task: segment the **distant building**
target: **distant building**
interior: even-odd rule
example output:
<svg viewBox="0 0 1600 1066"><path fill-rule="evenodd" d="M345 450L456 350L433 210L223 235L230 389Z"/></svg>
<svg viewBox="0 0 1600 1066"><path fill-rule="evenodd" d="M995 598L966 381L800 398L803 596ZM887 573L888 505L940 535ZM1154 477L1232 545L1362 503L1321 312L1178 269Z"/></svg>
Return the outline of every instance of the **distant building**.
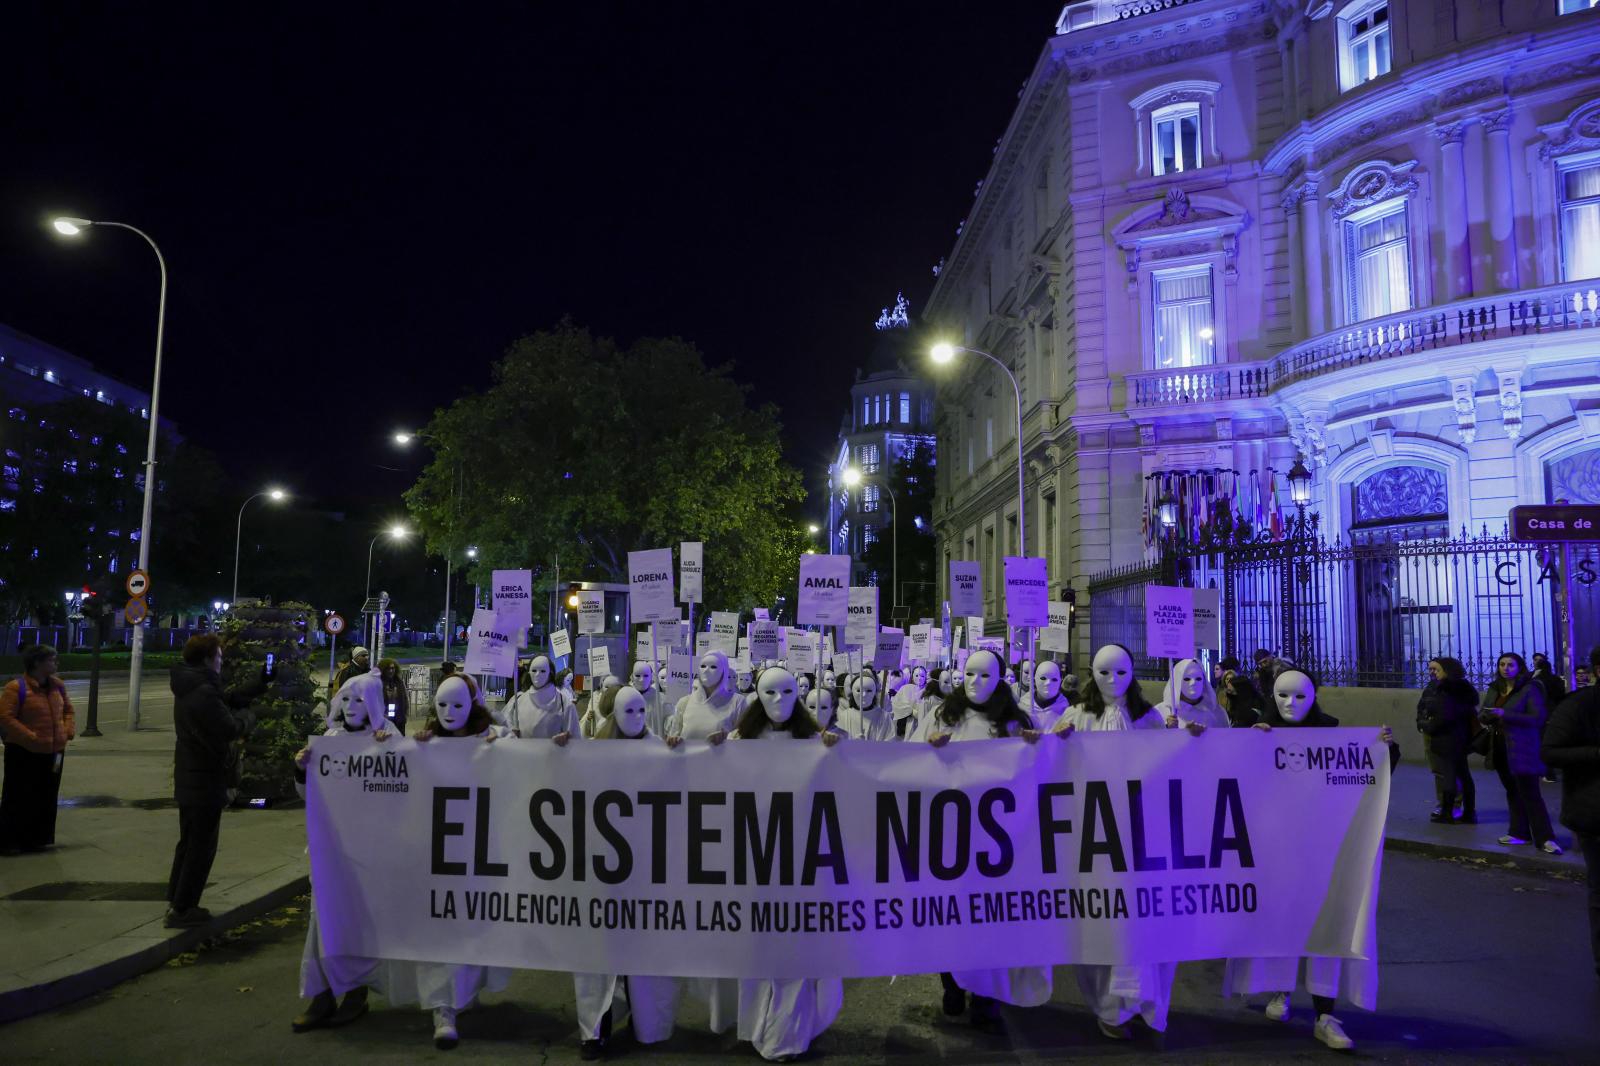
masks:
<svg viewBox="0 0 1600 1066"><path fill-rule="evenodd" d="M888 479L894 472L896 461L920 449L935 451L933 384L911 372L912 358L908 302L901 295L893 309L884 309L875 324L876 341L851 390L850 409L841 421L839 435L827 473L829 503L826 536L828 553L850 555L856 560L852 572L852 584L888 584L890 575L871 572L860 561L863 550L891 532L890 496L874 478ZM854 490L844 483L844 471L853 466L867 478ZM886 611L892 604L886 597L881 604Z"/></svg>
<svg viewBox="0 0 1600 1066"><path fill-rule="evenodd" d="M1494 542L1514 504L1600 503L1600 29L1592 0L1331 0L1082 0L1067 4L1025 84L974 202L939 270L925 316L958 343L995 354L1022 384L1027 554L1049 556L1052 597L1072 587L1089 611L1075 650L1109 639L1143 643L1139 603L1085 594L1112 569L1152 566L1175 546L1210 543L1247 525L1270 540L1294 510L1284 479L1299 459L1312 474L1306 508L1325 544L1292 569L1190 574L1223 592L1224 651L1270 648L1316 666L1341 684L1417 684L1431 655L1458 656L1481 679L1501 651L1583 651L1600 637L1600 592L1592 544L1575 564L1574 639L1564 640L1546 556ZM1018 550L1015 419L1010 384L982 359L961 357L940 390L939 558L981 561L990 619L1000 617L1001 558Z"/></svg>

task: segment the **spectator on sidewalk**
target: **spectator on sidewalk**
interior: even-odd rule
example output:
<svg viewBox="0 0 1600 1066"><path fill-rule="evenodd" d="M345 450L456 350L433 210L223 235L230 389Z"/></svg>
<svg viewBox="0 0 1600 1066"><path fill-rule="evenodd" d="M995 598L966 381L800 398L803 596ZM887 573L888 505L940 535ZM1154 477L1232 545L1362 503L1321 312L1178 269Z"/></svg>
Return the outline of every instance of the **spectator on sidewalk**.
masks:
<svg viewBox="0 0 1600 1066"><path fill-rule="evenodd" d="M0 689L0 737L4 742L4 780L0 795L0 854L13 855L23 851L39 851L54 846L57 804L66 747L75 737L75 713L63 682L56 676L57 652L51 645L34 645L23 651L23 674Z"/></svg>
<svg viewBox="0 0 1600 1066"><path fill-rule="evenodd" d="M172 667L170 683L174 698L175 757L174 770L175 797L179 805L180 835L174 854L167 895L171 907L166 916L166 927L179 928L204 925L212 916L199 902L216 853L222 813L228 802L229 789L235 785L236 759L232 742L247 736L255 725L255 716L243 708L266 687L265 669L254 682L224 694L221 676L223 657L220 639L214 633L191 637L182 649L182 662Z"/></svg>
<svg viewBox="0 0 1600 1066"><path fill-rule="evenodd" d="M1575 689L1581 689L1591 687L1594 669L1587 665L1581 664L1575 668Z"/></svg>
<svg viewBox="0 0 1600 1066"><path fill-rule="evenodd" d="M398 661L386 658L379 661L379 670L382 681L385 707L390 727L401 736L405 736L405 728L408 716L408 695L405 680L401 673Z"/></svg>
<svg viewBox="0 0 1600 1066"><path fill-rule="evenodd" d="M1435 778L1438 805L1429 821L1445 824L1463 823L1476 824L1475 785L1467 762L1471 724L1478 706L1479 694L1466 678L1464 665L1454 658L1440 657L1428 662L1431 680L1424 689L1417 705L1417 728L1424 735L1429 766ZM1459 797L1460 815L1454 812Z"/></svg>
<svg viewBox="0 0 1600 1066"><path fill-rule="evenodd" d="M1561 823L1573 831L1580 846L1587 870L1589 922L1596 973L1600 978L1600 689L1590 686L1576 691L1560 704L1551 715L1542 750L1543 759L1549 766L1563 769ZM1600 670L1600 646L1595 646L1588 655L1591 671Z"/></svg>
<svg viewBox="0 0 1600 1066"><path fill-rule="evenodd" d="M340 667L330 688L330 698L333 693L337 693L350 678L370 671L370 653L365 647L357 646L352 650L351 658Z"/></svg>
<svg viewBox="0 0 1600 1066"><path fill-rule="evenodd" d="M1558 855L1564 853L1553 837L1553 831L1539 783L1545 768L1540 755L1540 739L1547 712L1543 688L1534 680L1520 654L1507 652L1498 659L1495 678L1485 691L1479 718L1491 731L1489 762L1494 766L1507 795L1510 818L1509 832L1498 839L1502 845L1520 845L1532 842L1549 854Z"/></svg>
<svg viewBox="0 0 1600 1066"><path fill-rule="evenodd" d="M1554 671L1548 658L1543 652L1535 652L1532 657L1532 671L1534 678L1544 689L1547 707L1553 709L1566 697L1567 691L1564 679ZM1546 783L1556 783L1555 769L1547 766L1543 779Z"/></svg>
<svg viewBox="0 0 1600 1066"><path fill-rule="evenodd" d="M1228 656L1218 663L1222 671L1221 682L1217 688L1219 703L1227 714L1233 727L1252 727L1260 718L1262 711L1262 702L1260 693L1253 684L1236 657Z"/></svg>

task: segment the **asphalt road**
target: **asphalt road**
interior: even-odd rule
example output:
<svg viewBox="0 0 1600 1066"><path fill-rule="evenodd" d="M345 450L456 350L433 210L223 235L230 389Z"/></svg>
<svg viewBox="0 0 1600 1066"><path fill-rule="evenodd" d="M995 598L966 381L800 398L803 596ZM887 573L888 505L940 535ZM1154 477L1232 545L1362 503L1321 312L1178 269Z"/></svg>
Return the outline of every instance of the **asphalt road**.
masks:
<svg viewBox="0 0 1600 1066"><path fill-rule="evenodd" d="M147 671L140 684L140 706L141 728L171 728L173 699L169 684L167 668L161 667L152 672ZM102 673L98 702L98 725L102 732L127 729L128 717L127 705L129 689L127 670ZM90 682L86 679L71 678L64 682L74 706L79 731L87 725Z"/></svg>
<svg viewBox="0 0 1600 1066"><path fill-rule="evenodd" d="M1392 853L1386 860L1380 918L1383 971L1378 1015L1340 1006L1360 1058L1396 1062L1595 1062L1600 1054L1600 986L1588 956L1582 886L1572 882ZM298 1009L296 982L304 931L304 900L160 969L89 1000L8 1026L0 1036L0 1059L7 1063L160 1063L282 1063L313 1056L349 1063L401 1063L417 1058L553 1064L577 1061L571 982L563 973L521 972L507 989L461 1017L462 1045L452 1053L435 1052L424 1012L382 1007L347 1029L293 1036L288 1023ZM988 1037L939 1015L936 977L850 981L841 1018L813 1046L810 1060L831 1063L1045 1063L1096 1058L1129 1060L1153 1054L1150 1043L1113 1044L1098 1036L1069 974L1058 969L1054 1002L1035 1010L1007 1010L1007 1034ZM1311 1039L1309 1003L1299 994L1289 1024L1267 1021L1256 1004L1219 998L1221 963L1198 963L1181 968L1164 1063L1325 1062L1333 1054ZM672 1041L649 1049L634 1047L625 1035L613 1040L614 1055L630 1060L688 1063L759 1061L748 1046L706 1033L704 1013L686 1007Z"/></svg>

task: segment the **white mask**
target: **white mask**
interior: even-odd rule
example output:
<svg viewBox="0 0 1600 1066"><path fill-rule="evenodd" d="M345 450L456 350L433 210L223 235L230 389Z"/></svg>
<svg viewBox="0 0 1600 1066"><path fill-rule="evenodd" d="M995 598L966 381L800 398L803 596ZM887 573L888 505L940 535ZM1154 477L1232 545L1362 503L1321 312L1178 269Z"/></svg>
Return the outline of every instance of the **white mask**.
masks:
<svg viewBox="0 0 1600 1066"><path fill-rule="evenodd" d="M854 705L859 709L864 711L876 708L879 689L876 677L869 673L862 673L854 682L851 689Z"/></svg>
<svg viewBox="0 0 1600 1066"><path fill-rule="evenodd" d="M825 729L831 724L834 718L834 698L831 689L820 688L810 692L806 697L806 705L818 723L819 727Z"/></svg>
<svg viewBox="0 0 1600 1066"><path fill-rule="evenodd" d="M335 713L342 716L346 729L354 732L377 727L384 718L383 687L381 677L373 672L353 676L339 690L334 700Z"/></svg>
<svg viewBox="0 0 1600 1066"><path fill-rule="evenodd" d="M826 670L823 674L823 686L832 689L837 688L836 677L834 670Z"/></svg>
<svg viewBox="0 0 1600 1066"><path fill-rule="evenodd" d="M698 681L704 694L710 696L716 694L727 675L726 659L717 652L708 652L699 661L697 672Z"/></svg>
<svg viewBox="0 0 1600 1066"><path fill-rule="evenodd" d="M926 687L928 677L927 670L920 666L913 668L911 675L911 684L915 687L920 689Z"/></svg>
<svg viewBox="0 0 1600 1066"><path fill-rule="evenodd" d="M435 715L441 726L450 733L458 730L466 723L471 712L471 693L466 681L458 676L451 676L442 681L437 690L434 699Z"/></svg>
<svg viewBox="0 0 1600 1066"><path fill-rule="evenodd" d="M632 687L623 687L618 691L613 703L612 716L620 733L628 738L635 738L641 735L646 727L646 703L644 695Z"/></svg>
<svg viewBox="0 0 1600 1066"><path fill-rule="evenodd" d="M552 664L546 656L538 656L531 661L529 668L530 684L535 691L543 688L550 683L552 674Z"/></svg>
<svg viewBox="0 0 1600 1066"><path fill-rule="evenodd" d="M952 694L955 688L953 672L947 669L940 672L938 679L938 686L941 695L948 696Z"/></svg>
<svg viewBox="0 0 1600 1066"><path fill-rule="evenodd" d="M1092 662L1093 679L1103 698L1107 701L1121 701L1133 680L1132 661L1127 652L1115 645L1107 645L1098 650Z"/></svg>
<svg viewBox="0 0 1600 1066"><path fill-rule="evenodd" d="M994 694L1002 676L998 658L990 651L978 651L969 656L964 671L964 685L967 698L973 704L978 705L985 704Z"/></svg>
<svg viewBox="0 0 1600 1066"><path fill-rule="evenodd" d="M1008 685L1015 687L1017 683L1017 675L1013 669L1008 668L1005 673L1004 678Z"/></svg>
<svg viewBox="0 0 1600 1066"><path fill-rule="evenodd" d="M797 696L796 682L794 677L787 669L773 668L762 671L757 688L757 695L768 718L772 723L780 725L788 721L792 714Z"/></svg>
<svg viewBox="0 0 1600 1066"><path fill-rule="evenodd" d="M633 689L642 694L647 694L653 686L654 674L653 668L646 662L640 661L634 664L630 677L630 683Z"/></svg>
<svg viewBox="0 0 1600 1066"><path fill-rule="evenodd" d="M736 690L742 694L752 691L752 670L741 670L736 673Z"/></svg>
<svg viewBox="0 0 1600 1066"><path fill-rule="evenodd" d="M1274 683L1274 696L1279 715L1285 722L1300 723L1306 719L1316 699L1316 689L1310 678L1301 671L1289 670L1280 674Z"/></svg>
<svg viewBox="0 0 1600 1066"><path fill-rule="evenodd" d="M812 690L809 674L802 674L797 676L796 680L797 684L797 693L801 699L807 698Z"/></svg>
<svg viewBox="0 0 1600 1066"><path fill-rule="evenodd" d="M905 683L904 675L898 670L889 672L886 684L886 691L892 697Z"/></svg>
<svg viewBox="0 0 1600 1066"><path fill-rule="evenodd" d="M1036 704L1047 705L1057 697L1061 690L1061 673L1058 665L1050 660L1039 664L1033 675L1033 693Z"/></svg>
<svg viewBox="0 0 1600 1066"><path fill-rule="evenodd" d="M1182 699L1192 704L1197 703L1203 698L1206 684L1203 670L1199 663L1191 660L1188 665L1183 671L1179 687L1179 693Z"/></svg>

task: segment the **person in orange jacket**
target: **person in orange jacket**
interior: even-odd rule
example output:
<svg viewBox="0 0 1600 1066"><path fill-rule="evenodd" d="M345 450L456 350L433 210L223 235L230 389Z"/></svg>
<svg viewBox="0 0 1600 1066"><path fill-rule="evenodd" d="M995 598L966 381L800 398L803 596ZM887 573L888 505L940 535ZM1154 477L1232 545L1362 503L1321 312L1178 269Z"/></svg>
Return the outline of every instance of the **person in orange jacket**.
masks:
<svg viewBox="0 0 1600 1066"><path fill-rule="evenodd" d="M47 645L34 645L23 652L24 675L6 683L0 691L0 738L4 743L4 781L0 793L0 854L13 855L23 851L38 851L54 846L57 805L66 745L75 738L75 713L64 684L57 675L57 650Z"/></svg>

